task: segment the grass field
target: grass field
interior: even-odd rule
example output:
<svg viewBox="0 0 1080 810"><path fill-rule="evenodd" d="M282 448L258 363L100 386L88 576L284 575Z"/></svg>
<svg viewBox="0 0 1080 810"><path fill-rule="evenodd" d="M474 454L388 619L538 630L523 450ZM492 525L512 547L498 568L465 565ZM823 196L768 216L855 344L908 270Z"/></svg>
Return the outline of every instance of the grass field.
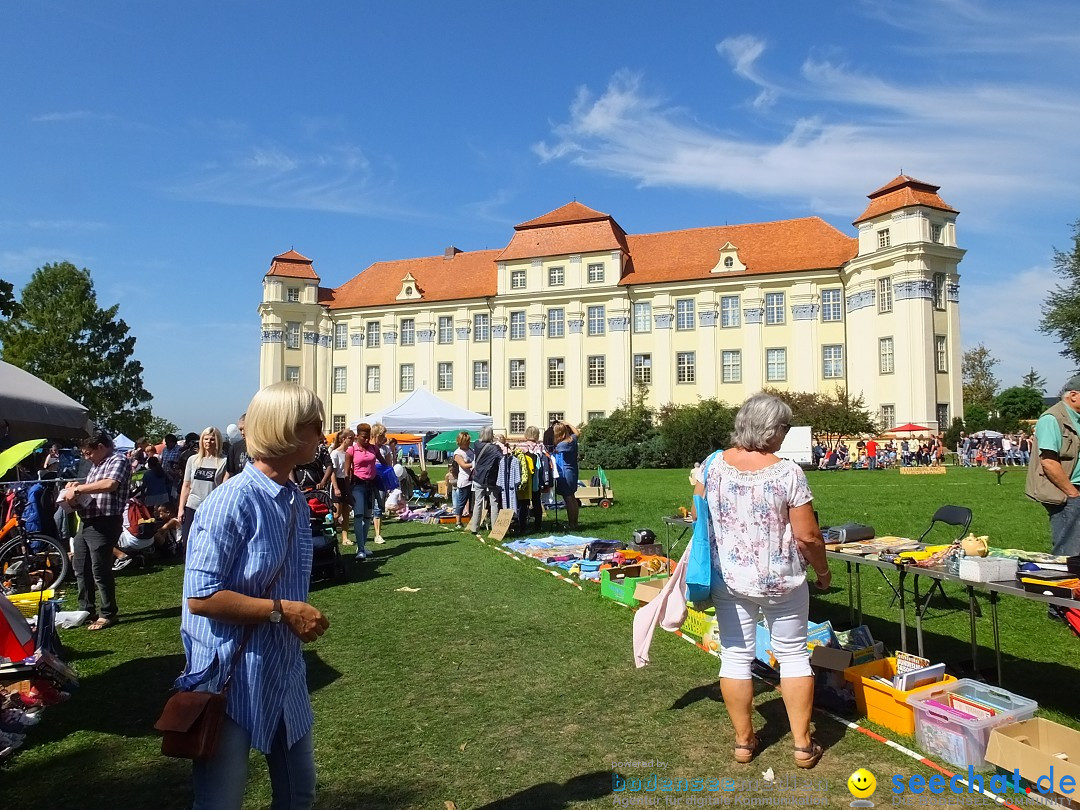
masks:
<svg viewBox="0 0 1080 810"><path fill-rule="evenodd" d="M614 763L654 761L648 768L616 767L622 775L754 779L770 766L781 780L794 772L780 694L759 684L757 706L766 748L751 767L730 764L731 735L716 684L717 661L673 636L658 632L650 668L633 668L630 637L631 612L600 597L595 585L579 590L494 551L471 536L432 525L389 524L371 562L351 566L347 582L316 586L311 599L331 618L330 632L307 650L314 713L321 808L416 808L540 808L617 806L611 790ZM160 758L152 724L183 661L178 631L181 567L168 565L120 577L121 624L107 632L63 631L62 638L84 680L70 702L51 709L17 756L0 773L4 807L152 807L163 810L190 806L189 767ZM1007 472L1000 487L987 471L949 469L946 476L902 477L895 471L810 474L822 522L868 521L882 534L919 535L937 506L952 502L974 509L973 532L990 535L992 545L1046 550L1049 534L1044 510L1022 496L1022 471ZM1039 701L1044 715L1077 726L1080 641L1031 603L1007 598L1000 604L1007 687ZM635 528L649 527L664 537L661 518L689 500L685 471L611 471L616 503L612 510L582 509L582 535L627 540ZM823 806L848 807L847 776L858 767L869 767L882 787L892 775L932 772L894 751L818 713L816 734L829 750L808 784L803 773L799 793L826 797ZM924 625L931 655L955 660L967 657L967 613L934 604ZM864 610L874 634L892 648L898 641L896 618L880 578L870 570L863 576ZM837 567L832 591L813 600L810 615L847 626L846 573ZM266 807L269 793L264 766L253 759L248 806ZM992 663L989 618L979 619L980 664Z"/></svg>

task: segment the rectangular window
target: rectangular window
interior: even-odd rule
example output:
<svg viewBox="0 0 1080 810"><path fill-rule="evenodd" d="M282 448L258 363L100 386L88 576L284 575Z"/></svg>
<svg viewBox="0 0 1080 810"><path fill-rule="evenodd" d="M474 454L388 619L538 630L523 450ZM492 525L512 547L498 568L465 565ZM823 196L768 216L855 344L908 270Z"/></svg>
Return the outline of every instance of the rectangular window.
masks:
<svg viewBox="0 0 1080 810"><path fill-rule="evenodd" d="M298 322L287 322L286 327L286 349L299 349L301 337L301 324Z"/></svg>
<svg viewBox="0 0 1080 810"><path fill-rule="evenodd" d="M509 363L509 388L525 388L526 384L526 367L525 360L521 359L512 359Z"/></svg>
<svg viewBox="0 0 1080 810"><path fill-rule="evenodd" d="M740 314L740 296L722 296L720 308L721 316L721 327L726 328L738 327L741 321Z"/></svg>
<svg viewBox="0 0 1080 810"><path fill-rule="evenodd" d="M510 315L509 331L511 340L521 340L525 339L526 333L526 311L512 311Z"/></svg>
<svg viewBox="0 0 1080 810"><path fill-rule="evenodd" d="M347 379L347 367L333 367L333 392L336 394L342 394L346 393Z"/></svg>
<svg viewBox="0 0 1080 810"><path fill-rule="evenodd" d="M548 387L553 388L561 388L565 386L565 362L563 358L548 358Z"/></svg>
<svg viewBox="0 0 1080 810"><path fill-rule="evenodd" d="M947 275L940 273L936 273L933 277L933 297L935 309L942 310L946 310L946 283Z"/></svg>
<svg viewBox="0 0 1080 810"><path fill-rule="evenodd" d="M548 268L548 285L553 287L556 286L563 286L565 283L565 270L563 266L557 266Z"/></svg>
<svg viewBox="0 0 1080 810"><path fill-rule="evenodd" d="M370 349L379 347L381 338L381 326L379 321L371 321L366 324L366 346Z"/></svg>
<svg viewBox="0 0 1080 810"><path fill-rule="evenodd" d="M676 379L677 383L694 383L696 380L696 358L694 352L678 352L676 355Z"/></svg>
<svg viewBox="0 0 1080 810"><path fill-rule="evenodd" d="M939 430L946 430L949 426L949 405L946 403L938 403L936 407L936 414Z"/></svg>
<svg viewBox="0 0 1080 810"><path fill-rule="evenodd" d="M604 305L598 306L589 306L587 310L587 323L588 335L593 336L605 335L606 331L605 315L606 311Z"/></svg>
<svg viewBox="0 0 1080 810"><path fill-rule="evenodd" d="M722 352L722 382L727 383L741 383L741 350L727 350Z"/></svg>
<svg viewBox="0 0 1080 810"><path fill-rule="evenodd" d="M453 321L452 316L440 316L438 320L438 342L441 344L449 344L453 342Z"/></svg>
<svg viewBox="0 0 1080 810"><path fill-rule="evenodd" d="M548 423L549 425L555 422L560 422L565 420L564 412L548 412L548 418L549 416Z"/></svg>
<svg viewBox="0 0 1080 810"><path fill-rule="evenodd" d="M439 390L447 391L453 389L453 364L450 362L440 362L437 369L438 377L437 382Z"/></svg>
<svg viewBox="0 0 1080 810"><path fill-rule="evenodd" d="M821 294L822 318L822 322L838 322L842 320L843 314L843 304L842 289L832 289L822 290Z"/></svg>
<svg viewBox="0 0 1080 810"><path fill-rule="evenodd" d="M400 345L405 346L410 346L415 345L415 319L411 318L405 318L400 321Z"/></svg>
<svg viewBox="0 0 1080 810"><path fill-rule="evenodd" d="M842 378L844 374L843 345L827 345L822 347L823 355L823 378L830 379Z"/></svg>
<svg viewBox="0 0 1080 810"><path fill-rule="evenodd" d="M488 390L490 386L490 382L489 365L488 361L474 361L473 366L473 388L477 390Z"/></svg>
<svg viewBox="0 0 1080 810"><path fill-rule="evenodd" d="M939 224L930 224L930 233L931 241L938 244L942 243L943 230L943 226Z"/></svg>
<svg viewBox="0 0 1080 810"><path fill-rule="evenodd" d="M285 369L285 379L287 382L298 383L300 382L300 367L296 366L287 366Z"/></svg>
<svg viewBox="0 0 1080 810"><path fill-rule="evenodd" d="M335 324L334 339L334 348L337 350L347 349L348 345L348 324Z"/></svg>
<svg viewBox="0 0 1080 810"><path fill-rule="evenodd" d="M597 283L603 283L605 276L605 268L603 263L590 263L587 268L587 275L588 283L592 284Z"/></svg>
<svg viewBox="0 0 1080 810"><path fill-rule="evenodd" d="M511 412L509 415L509 433L516 435L520 435L524 434L526 427L526 420L524 412Z"/></svg>
<svg viewBox="0 0 1080 810"><path fill-rule="evenodd" d="M473 320L473 340L478 343L489 342L490 336L490 316L487 314L475 314Z"/></svg>
<svg viewBox="0 0 1080 810"><path fill-rule="evenodd" d="M553 308L548 310L547 317L547 334L548 338L560 338L564 337L565 331L565 311L561 308Z"/></svg>
<svg viewBox="0 0 1080 810"><path fill-rule="evenodd" d="M886 277L878 280L877 294L878 302L878 312L882 314L893 312L893 300L891 278Z"/></svg>
<svg viewBox="0 0 1080 810"><path fill-rule="evenodd" d="M589 386L602 386L606 385L606 357L602 355L595 355L587 357L588 383Z"/></svg>
<svg viewBox="0 0 1080 810"><path fill-rule="evenodd" d="M882 374L892 374L894 371L894 342L892 337L879 338L879 372Z"/></svg>
<svg viewBox="0 0 1080 810"><path fill-rule="evenodd" d="M773 349L767 349L767 381L773 382L786 381L786 349L782 348L775 348Z"/></svg>
<svg viewBox="0 0 1080 810"><path fill-rule="evenodd" d="M414 390L415 386L415 369L414 364L409 363L407 364L401 364L399 370L399 387L401 392L410 392Z"/></svg>
<svg viewBox="0 0 1080 810"><path fill-rule="evenodd" d="M695 307L695 303L694 299L678 299L676 302L676 330L690 330L694 328Z"/></svg>
<svg viewBox="0 0 1080 810"><path fill-rule="evenodd" d="M765 312L766 324L776 325L785 323L785 293L767 293L765 297Z"/></svg>
<svg viewBox="0 0 1080 810"><path fill-rule="evenodd" d="M601 411L588 411L587 414L586 421L590 422L597 419L601 419L605 417L605 412Z"/></svg>
<svg viewBox="0 0 1080 810"><path fill-rule="evenodd" d="M652 384L651 354L635 354L633 357L633 368L634 382L648 385Z"/></svg>
<svg viewBox="0 0 1080 810"><path fill-rule="evenodd" d="M332 416L332 423L331 427L333 432L336 433L340 432L346 429L347 425L346 416L342 414L336 414Z"/></svg>
<svg viewBox="0 0 1080 810"><path fill-rule="evenodd" d="M381 386L381 370L380 366L366 366L366 391L369 393L376 393L380 392Z"/></svg>
<svg viewBox="0 0 1080 810"><path fill-rule="evenodd" d="M300 288L296 287L287 287L287 298L288 302L300 302Z"/></svg>
<svg viewBox="0 0 1080 810"><path fill-rule="evenodd" d="M885 228L878 231L878 249L889 247L891 243L890 230L889 228Z"/></svg>
<svg viewBox="0 0 1080 810"><path fill-rule="evenodd" d="M936 371L942 373L948 373L948 362L947 337L942 335L937 335L935 338Z"/></svg>
<svg viewBox="0 0 1080 810"><path fill-rule="evenodd" d="M635 303L633 306L633 331L636 333L647 333L651 332L652 320L651 303L643 302L645 303Z"/></svg>
<svg viewBox="0 0 1080 810"><path fill-rule="evenodd" d="M895 405L889 404L885 404L881 406L880 417L881 426L883 430L888 430L896 426Z"/></svg>
<svg viewBox="0 0 1080 810"><path fill-rule="evenodd" d="M526 270L521 269L511 271L510 278L510 288L513 290L517 290L526 289L527 283Z"/></svg>

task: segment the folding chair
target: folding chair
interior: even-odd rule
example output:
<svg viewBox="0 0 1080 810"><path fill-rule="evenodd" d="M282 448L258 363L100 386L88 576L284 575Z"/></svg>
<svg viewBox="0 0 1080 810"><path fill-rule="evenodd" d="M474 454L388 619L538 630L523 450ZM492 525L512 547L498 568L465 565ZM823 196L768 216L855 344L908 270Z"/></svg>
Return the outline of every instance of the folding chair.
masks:
<svg viewBox="0 0 1080 810"><path fill-rule="evenodd" d="M921 543L931 532L937 523L961 527L955 541L964 537L968 531L972 520L972 511L966 507L951 505L946 505L939 508L934 514L928 527L917 540ZM941 580L934 580L923 599L916 598L916 607L919 617L924 616L931 598L935 592L939 593L949 607L954 607L943 589ZM976 614L980 612L976 603ZM895 592L893 602L896 597Z"/></svg>

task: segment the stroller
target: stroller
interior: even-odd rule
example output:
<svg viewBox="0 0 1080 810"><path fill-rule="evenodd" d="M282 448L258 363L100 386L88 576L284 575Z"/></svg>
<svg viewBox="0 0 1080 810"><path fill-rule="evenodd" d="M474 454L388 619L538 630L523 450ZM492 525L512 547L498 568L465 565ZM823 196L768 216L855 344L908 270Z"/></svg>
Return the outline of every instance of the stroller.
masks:
<svg viewBox="0 0 1080 810"><path fill-rule="evenodd" d="M340 552L338 535L333 522L333 503L330 494L324 490L311 488L304 491L309 507L313 551L311 575L313 579L317 576L328 579L338 579L345 575L345 565Z"/></svg>

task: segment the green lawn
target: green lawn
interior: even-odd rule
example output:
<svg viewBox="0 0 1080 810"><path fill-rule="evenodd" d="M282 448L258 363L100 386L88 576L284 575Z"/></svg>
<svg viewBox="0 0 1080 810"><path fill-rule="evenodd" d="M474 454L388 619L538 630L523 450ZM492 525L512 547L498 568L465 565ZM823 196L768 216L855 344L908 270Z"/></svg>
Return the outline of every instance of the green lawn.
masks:
<svg viewBox="0 0 1080 810"><path fill-rule="evenodd" d="M655 759L653 768L619 768L623 775L756 778L769 766L781 778L794 772L779 693L761 684L757 700L767 748L751 767L730 765L731 735L716 686L717 661L676 637L658 631L650 667L637 671L631 662L630 611L601 598L595 585L580 591L463 535L440 527L412 523L386 526L387 543L364 565L351 564L348 582L317 587L311 598L333 622L327 635L308 648L309 676L316 716L316 745L321 807L336 808L463 808L613 807L612 763ZM84 681L69 703L50 709L21 752L1 772L5 807L153 807L160 810L190 806L187 766L160 758L151 726L182 661L178 632L181 567L173 565L122 576L118 590L123 623L107 632L64 631L61 637ZM881 534L919 535L937 506L953 502L975 510L974 532L990 535L992 545L1047 549L1050 537L1043 509L1022 497L1022 471L1009 471L1000 487L990 472L949 469L945 477L900 477L896 471L812 473L810 481L823 522L869 521ZM1009 598L1000 603L1007 686L1039 701L1044 715L1075 725L1080 709L1075 682L1080 662L1080 641L1033 604ZM626 540L635 528L650 527L663 537L661 517L690 500L685 471L611 471L616 504L611 510L582 509L583 535ZM828 781L828 806L846 807L851 799L843 785L853 769L867 766L883 785L893 773L930 773L926 768L822 715L816 716L817 737L830 748L813 777ZM967 614L935 605L925 621L930 654L955 659L967 657ZM885 584L870 570L863 577L864 609L875 635L893 647L899 639ZM811 617L846 624L846 574L836 569L833 592L815 598ZM262 765L252 767L249 807L266 807L269 787ZM980 664L992 663L988 612L979 622Z"/></svg>

